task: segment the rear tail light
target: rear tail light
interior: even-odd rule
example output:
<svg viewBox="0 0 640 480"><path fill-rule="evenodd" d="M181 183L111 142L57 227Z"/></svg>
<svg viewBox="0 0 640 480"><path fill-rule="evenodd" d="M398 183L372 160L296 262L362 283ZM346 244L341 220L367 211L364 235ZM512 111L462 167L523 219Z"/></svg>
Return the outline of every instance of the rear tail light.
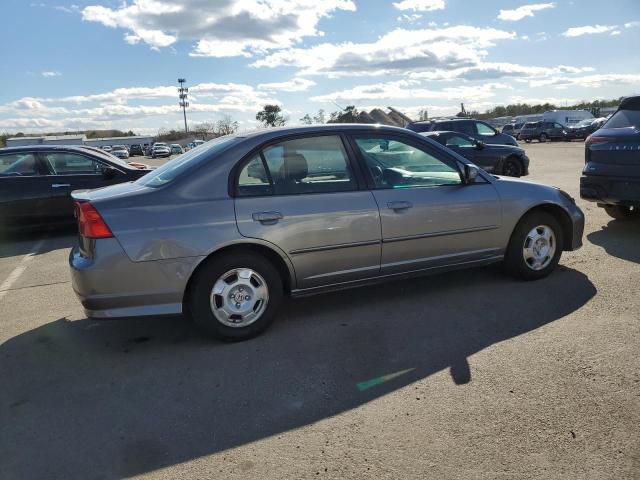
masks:
<svg viewBox="0 0 640 480"><path fill-rule="evenodd" d="M108 238L113 237L113 234L99 213L91 203L87 202L76 202L76 213L79 230L80 235L87 238Z"/></svg>
<svg viewBox="0 0 640 480"><path fill-rule="evenodd" d="M614 137L601 136L597 136L592 134L592 135L588 136L586 140L585 141L585 145L588 146L598 143L603 143L611 141L615 141Z"/></svg>

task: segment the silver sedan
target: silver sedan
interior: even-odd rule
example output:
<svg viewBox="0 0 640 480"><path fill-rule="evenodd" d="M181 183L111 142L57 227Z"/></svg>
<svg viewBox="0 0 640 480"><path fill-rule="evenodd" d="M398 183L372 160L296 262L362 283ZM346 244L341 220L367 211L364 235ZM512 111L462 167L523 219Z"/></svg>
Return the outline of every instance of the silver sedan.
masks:
<svg viewBox="0 0 640 480"><path fill-rule="evenodd" d="M221 137L187 153L133 182L96 190L74 192L81 240L69 255L74 288L90 318L188 313L205 331L220 339L241 340L260 334L272 322L285 295L305 295L405 277L503 262L508 272L524 280L543 279L555 269L563 251L581 247L585 217L570 196L557 188L488 174L446 147L405 129L365 125L330 125L279 129Z"/></svg>

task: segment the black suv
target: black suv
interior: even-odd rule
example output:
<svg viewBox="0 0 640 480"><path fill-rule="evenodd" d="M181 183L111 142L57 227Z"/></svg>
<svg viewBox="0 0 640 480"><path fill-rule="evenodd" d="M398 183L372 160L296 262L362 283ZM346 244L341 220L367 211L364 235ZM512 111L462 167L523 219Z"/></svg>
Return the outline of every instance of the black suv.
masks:
<svg viewBox="0 0 640 480"><path fill-rule="evenodd" d="M473 119L463 119L458 118L454 119L448 119L410 122L405 128L420 133L430 131L453 131L463 133L487 144L491 144L512 145L517 146L517 141L510 135L498 132L497 130L485 122Z"/></svg>
<svg viewBox="0 0 640 480"><path fill-rule="evenodd" d="M601 128L588 137L585 142L585 165L580 183L580 195L583 199L596 202L614 219L640 219L640 96L626 97L620 104L618 109Z"/></svg>
<svg viewBox="0 0 640 480"><path fill-rule="evenodd" d="M518 135L518 140L523 140L528 143L535 139L542 143L543 143L549 140L568 140L570 139L564 126L556 122L542 121L534 122L525 123Z"/></svg>
<svg viewBox="0 0 640 480"><path fill-rule="evenodd" d="M141 145L139 144L134 144L130 145L130 150L129 152L130 156L139 155L144 155L144 153Z"/></svg>

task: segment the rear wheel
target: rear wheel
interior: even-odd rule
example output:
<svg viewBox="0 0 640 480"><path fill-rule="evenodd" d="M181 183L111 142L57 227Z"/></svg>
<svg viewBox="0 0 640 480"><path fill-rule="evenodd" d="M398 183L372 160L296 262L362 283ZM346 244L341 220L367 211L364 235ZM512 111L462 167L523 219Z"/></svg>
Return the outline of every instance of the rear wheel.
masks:
<svg viewBox="0 0 640 480"><path fill-rule="evenodd" d="M640 208L636 207L632 207L616 205L605 205L604 208L607 214L613 218L619 220L627 220L640 219Z"/></svg>
<svg viewBox="0 0 640 480"><path fill-rule="evenodd" d="M539 142L542 143L543 143L547 142L548 138L548 136L544 133L542 133L539 137Z"/></svg>
<svg viewBox="0 0 640 480"><path fill-rule="evenodd" d="M563 239L562 230L559 223L553 215L541 211L528 214L520 220L511 237L505 256L505 265L508 271L515 276L525 280L534 280L546 277L555 269L559 261L563 247Z"/></svg>
<svg viewBox="0 0 640 480"><path fill-rule="evenodd" d="M523 172L523 168L521 163L518 159L511 158L506 159L502 169L502 175L514 177L520 177Z"/></svg>
<svg viewBox="0 0 640 480"><path fill-rule="evenodd" d="M264 257L249 253L231 253L226 257L214 258L197 273L189 300L189 307L195 323L213 337L228 341L239 341L251 338L261 333L272 323L283 298L283 284L277 269Z"/></svg>

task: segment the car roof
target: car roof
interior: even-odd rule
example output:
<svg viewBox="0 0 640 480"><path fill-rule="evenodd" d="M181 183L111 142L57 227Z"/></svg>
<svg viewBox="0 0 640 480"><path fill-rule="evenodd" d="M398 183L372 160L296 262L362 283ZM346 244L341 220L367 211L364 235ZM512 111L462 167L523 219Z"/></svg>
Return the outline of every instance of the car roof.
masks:
<svg viewBox="0 0 640 480"><path fill-rule="evenodd" d="M358 124L332 123L329 124L305 126L285 127L281 127L257 130L234 134L235 138L250 138L267 140L273 138L277 138L285 136L301 134L311 134L332 132L365 131L372 133L378 132L411 134L416 133L404 128L377 124Z"/></svg>
<svg viewBox="0 0 640 480"><path fill-rule="evenodd" d="M16 152L35 151L68 151L83 152L90 151L94 152L95 150L89 146L81 145L25 145L23 146L16 146L0 148L0 153Z"/></svg>
<svg viewBox="0 0 640 480"><path fill-rule="evenodd" d="M640 95L635 95L637 96L632 96L624 98L621 102L618 108L621 109L625 109L640 110Z"/></svg>
<svg viewBox="0 0 640 480"><path fill-rule="evenodd" d="M483 121L472 118L435 118L437 119L424 120L412 122L410 123L415 124L429 124L433 123L452 122L478 121Z"/></svg>

